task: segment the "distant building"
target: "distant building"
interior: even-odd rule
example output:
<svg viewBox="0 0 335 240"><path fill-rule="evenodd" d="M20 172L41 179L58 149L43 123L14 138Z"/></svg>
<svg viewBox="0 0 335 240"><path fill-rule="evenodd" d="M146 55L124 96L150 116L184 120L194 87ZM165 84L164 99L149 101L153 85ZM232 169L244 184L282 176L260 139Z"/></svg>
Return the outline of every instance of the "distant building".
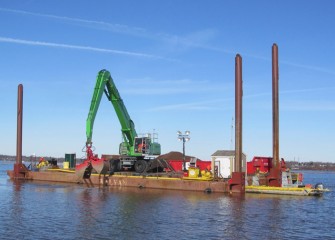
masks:
<svg viewBox="0 0 335 240"><path fill-rule="evenodd" d="M234 168L235 164L235 150L217 150L216 152L211 155L212 166L212 170L213 169L217 168L217 171L218 177L226 178L230 178L235 170ZM242 155L242 171L245 172L246 170L246 156L243 152Z"/></svg>

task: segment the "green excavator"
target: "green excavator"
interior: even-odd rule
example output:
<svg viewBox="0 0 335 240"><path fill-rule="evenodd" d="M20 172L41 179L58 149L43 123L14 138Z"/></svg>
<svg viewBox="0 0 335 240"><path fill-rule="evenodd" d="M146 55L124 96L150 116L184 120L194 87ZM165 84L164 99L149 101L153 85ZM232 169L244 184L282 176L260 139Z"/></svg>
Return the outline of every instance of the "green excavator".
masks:
<svg viewBox="0 0 335 240"><path fill-rule="evenodd" d="M98 173L105 172L106 167L105 159L99 158L93 153L92 146L92 139L94 122L103 94L105 94L107 98L112 104L121 125L122 141L119 146L119 159L109 164L109 170L118 171L126 169L134 170L139 173L142 173L148 170L156 164L153 164L155 158L161 154L161 147L159 143L155 141L155 133L138 136L135 129L135 124L131 119L120 95L109 72L106 70L101 70L98 74L90 107L89 113L86 122L86 134L87 138L86 145L86 152L87 156L86 163L82 164L76 168L76 171L83 167L87 170L95 169ZM89 176L91 171L85 171L89 173Z"/></svg>

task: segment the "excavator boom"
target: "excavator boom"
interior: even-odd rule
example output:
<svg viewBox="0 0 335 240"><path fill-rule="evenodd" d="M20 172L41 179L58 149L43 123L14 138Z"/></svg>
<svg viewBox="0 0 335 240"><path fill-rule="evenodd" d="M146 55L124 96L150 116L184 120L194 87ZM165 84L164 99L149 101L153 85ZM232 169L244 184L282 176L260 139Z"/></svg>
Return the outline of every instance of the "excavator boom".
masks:
<svg viewBox="0 0 335 240"><path fill-rule="evenodd" d="M86 122L86 128L87 144L92 144L92 140L93 128L95 117L99 107L106 83L103 79L107 79L104 77L105 73L103 72L99 72L94 90L93 96L91 102L89 113Z"/></svg>
<svg viewBox="0 0 335 240"><path fill-rule="evenodd" d="M121 97L118 91L110 74L107 70L101 70L98 74L91 103L89 112L86 123L86 128L87 144L92 145L92 138L94 121L100 104L103 93L107 96L108 100L111 101L121 125L121 130L123 137L123 141L125 144L128 152L133 152L134 140L137 135L134 124L130 117Z"/></svg>

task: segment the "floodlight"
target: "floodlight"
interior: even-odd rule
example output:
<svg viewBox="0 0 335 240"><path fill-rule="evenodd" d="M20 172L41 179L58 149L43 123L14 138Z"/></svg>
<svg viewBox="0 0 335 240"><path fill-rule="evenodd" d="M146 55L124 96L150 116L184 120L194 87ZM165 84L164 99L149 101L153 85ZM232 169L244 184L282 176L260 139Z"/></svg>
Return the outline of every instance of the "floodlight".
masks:
<svg viewBox="0 0 335 240"><path fill-rule="evenodd" d="M189 134L190 136L190 131L185 131L183 135L181 131L177 131L178 139L178 140L183 142L183 171L186 171L186 167L185 154L185 142L189 141L190 139Z"/></svg>

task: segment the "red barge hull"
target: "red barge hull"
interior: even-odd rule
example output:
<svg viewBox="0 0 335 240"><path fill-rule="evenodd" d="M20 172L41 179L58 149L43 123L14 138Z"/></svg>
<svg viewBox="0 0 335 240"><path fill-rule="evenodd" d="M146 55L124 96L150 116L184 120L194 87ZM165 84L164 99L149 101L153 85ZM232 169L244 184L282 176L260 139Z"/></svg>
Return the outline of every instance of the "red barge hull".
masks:
<svg viewBox="0 0 335 240"><path fill-rule="evenodd" d="M104 186L111 187L128 187L145 188L158 189L192 191L218 193L229 193L229 186L227 181L220 181L185 178L165 177L143 176L117 175L105 176L96 174L92 174L90 178L88 179L79 178L74 172L59 170L50 170L46 171L27 171L23 177L18 179L38 181L60 182L69 183L85 184L94 187ZM15 179L14 171L10 170L6 172L11 179Z"/></svg>

